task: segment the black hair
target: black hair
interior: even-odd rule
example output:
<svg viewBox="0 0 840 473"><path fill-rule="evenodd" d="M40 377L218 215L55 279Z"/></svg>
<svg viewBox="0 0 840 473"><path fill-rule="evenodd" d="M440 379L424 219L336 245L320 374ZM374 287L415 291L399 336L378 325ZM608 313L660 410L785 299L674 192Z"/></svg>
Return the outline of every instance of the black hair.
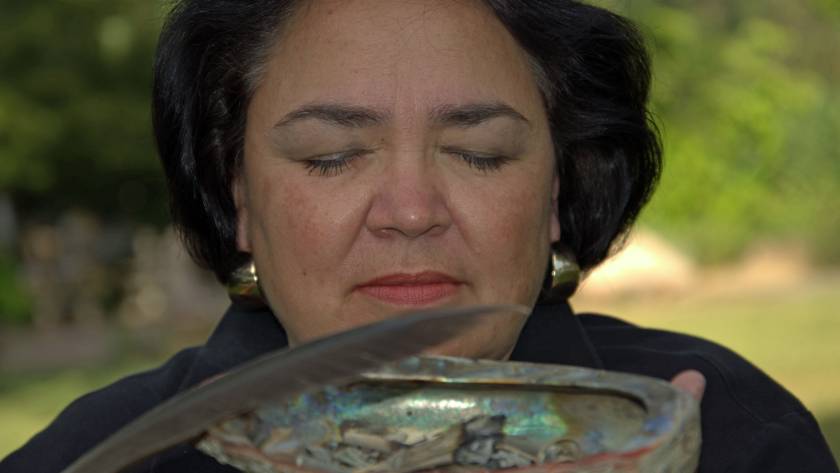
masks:
<svg viewBox="0 0 840 473"><path fill-rule="evenodd" d="M650 62L641 36L630 21L607 10L573 1L541 0L485 0L538 67L538 82L543 90L556 156L560 185L558 200L561 234L560 249L573 253L583 271L593 268L607 257L617 241L624 236L655 189L661 170L661 146L657 129L647 109L650 85Z"/></svg>
<svg viewBox="0 0 840 473"><path fill-rule="evenodd" d="M560 188L558 207L562 232L560 246L575 256L583 270L591 269L605 259L627 231L651 195L661 171L661 146L647 107L650 83L649 59L639 32L628 20L606 10L571 0L484 0L527 53L544 98L555 149ZM158 149L168 179L172 216L194 260L213 271L222 282L248 258L236 248L236 211L230 186L241 164L247 108L262 68L285 20L292 14L298 0L180 0L172 10L161 34L156 57L153 99L153 120Z"/></svg>

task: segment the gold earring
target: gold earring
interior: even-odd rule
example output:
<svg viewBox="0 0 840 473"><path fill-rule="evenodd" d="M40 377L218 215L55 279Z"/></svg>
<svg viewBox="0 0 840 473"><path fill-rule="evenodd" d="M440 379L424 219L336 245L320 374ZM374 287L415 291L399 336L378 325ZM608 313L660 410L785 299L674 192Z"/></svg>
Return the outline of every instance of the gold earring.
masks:
<svg viewBox="0 0 840 473"><path fill-rule="evenodd" d="M550 286L543 299L549 301L553 301L564 300L572 296L576 290L580 280L581 275L581 271L576 259L572 253L568 251L561 251L551 248Z"/></svg>
<svg viewBox="0 0 840 473"><path fill-rule="evenodd" d="M257 274L254 262L251 260L236 269L231 273L227 284L227 288L229 296L234 302L253 307L266 305L259 283L259 278Z"/></svg>

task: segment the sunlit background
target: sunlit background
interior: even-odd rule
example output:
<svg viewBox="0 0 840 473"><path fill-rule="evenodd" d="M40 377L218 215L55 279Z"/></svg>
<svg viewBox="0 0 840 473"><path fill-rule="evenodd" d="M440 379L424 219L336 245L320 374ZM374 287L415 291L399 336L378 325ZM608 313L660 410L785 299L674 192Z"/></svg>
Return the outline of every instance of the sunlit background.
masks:
<svg viewBox="0 0 840 473"><path fill-rule="evenodd" d="M610 313L639 324L697 334L734 348L791 390L815 413L836 454L840 449L840 297L840 0L688 1L604 0L597 2L638 21L652 51L655 72L653 106L662 132L667 162L660 188L623 252L589 277L574 303L577 310ZM47 424L69 401L126 373L152 367L185 345L202 343L226 304L225 295L209 275L193 267L169 229L163 178L153 150L149 109L152 54L164 10L160 3L148 0L0 0L0 458Z"/></svg>

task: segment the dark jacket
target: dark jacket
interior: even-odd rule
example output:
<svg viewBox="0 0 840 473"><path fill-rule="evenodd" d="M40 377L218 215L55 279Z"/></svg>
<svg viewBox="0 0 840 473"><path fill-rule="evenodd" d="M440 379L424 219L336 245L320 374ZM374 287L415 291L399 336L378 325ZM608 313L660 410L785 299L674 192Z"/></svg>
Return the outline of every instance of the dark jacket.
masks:
<svg viewBox="0 0 840 473"><path fill-rule="evenodd" d="M659 330L644 329L610 317L588 314L575 316L567 305L538 306L525 326L512 355L511 360L572 365L635 373L666 379L689 367L701 371L708 381L701 407L703 442L699 472L704 473L810 473L838 473L837 466L812 415L798 400L758 369L731 351L702 339ZM256 356L286 346L286 335L274 316L267 310L247 310L234 306L229 309L205 346L183 350L158 369L125 378L109 386L81 397L66 408L52 424L0 463L1 473L47 473L60 471L85 452L119 428L157 404L184 390ZM179 472L235 472L187 444L159 454L131 471L160 473Z"/></svg>

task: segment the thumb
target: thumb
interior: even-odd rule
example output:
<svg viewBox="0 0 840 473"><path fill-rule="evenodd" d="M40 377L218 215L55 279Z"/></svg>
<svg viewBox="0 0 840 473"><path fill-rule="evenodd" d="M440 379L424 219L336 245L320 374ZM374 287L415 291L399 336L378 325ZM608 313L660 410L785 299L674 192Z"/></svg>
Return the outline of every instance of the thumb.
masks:
<svg viewBox="0 0 840 473"><path fill-rule="evenodd" d="M699 402L702 400L706 385L706 379L703 374L696 370L688 370L678 373L671 381L672 385L686 392Z"/></svg>

